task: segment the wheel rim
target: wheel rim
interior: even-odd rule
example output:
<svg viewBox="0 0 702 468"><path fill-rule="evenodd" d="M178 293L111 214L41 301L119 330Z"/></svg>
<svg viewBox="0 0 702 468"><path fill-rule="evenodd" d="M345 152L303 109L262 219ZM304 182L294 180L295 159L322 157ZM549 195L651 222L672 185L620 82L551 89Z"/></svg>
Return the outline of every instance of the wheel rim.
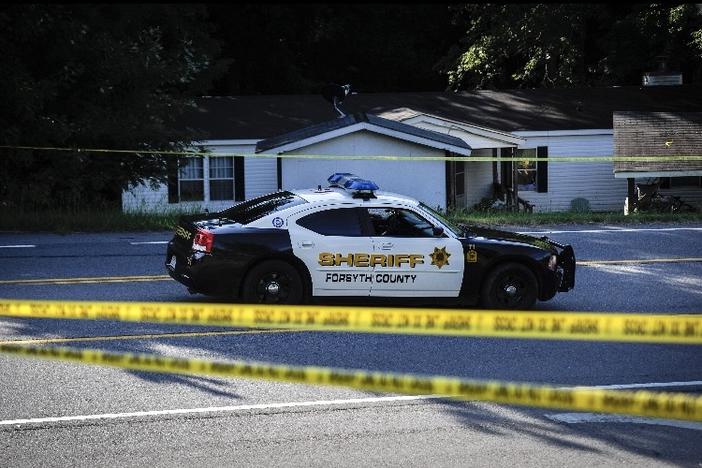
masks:
<svg viewBox="0 0 702 468"><path fill-rule="evenodd" d="M497 302L502 306L510 308L520 305L523 301L527 291L526 282L518 275L509 274L503 276L499 282L496 283L494 296Z"/></svg>
<svg viewBox="0 0 702 468"><path fill-rule="evenodd" d="M289 297L291 288L291 281L288 276L279 272L273 272L263 275L259 280L256 287L256 292L259 302L266 303L278 303L283 302Z"/></svg>

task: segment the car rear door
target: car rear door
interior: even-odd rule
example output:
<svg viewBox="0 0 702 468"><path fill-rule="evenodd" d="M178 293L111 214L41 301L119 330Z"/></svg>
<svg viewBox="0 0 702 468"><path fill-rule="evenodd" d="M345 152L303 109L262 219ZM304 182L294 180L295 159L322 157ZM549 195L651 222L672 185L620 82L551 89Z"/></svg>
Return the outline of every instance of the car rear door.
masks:
<svg viewBox="0 0 702 468"><path fill-rule="evenodd" d="M363 215L369 217L374 256L373 261L374 266L371 296L420 297L458 297L461 288L464 266L462 244L457 239L450 237L448 232L435 234L434 228L441 226L410 207L402 207L372 206L364 209Z"/></svg>
<svg viewBox="0 0 702 468"><path fill-rule="evenodd" d="M288 218L288 227L294 254L304 262L310 274L314 296L369 296L372 282L372 267L370 263L370 257L373 252L373 243L365 231L361 228L359 208L352 206L330 206L305 211Z"/></svg>

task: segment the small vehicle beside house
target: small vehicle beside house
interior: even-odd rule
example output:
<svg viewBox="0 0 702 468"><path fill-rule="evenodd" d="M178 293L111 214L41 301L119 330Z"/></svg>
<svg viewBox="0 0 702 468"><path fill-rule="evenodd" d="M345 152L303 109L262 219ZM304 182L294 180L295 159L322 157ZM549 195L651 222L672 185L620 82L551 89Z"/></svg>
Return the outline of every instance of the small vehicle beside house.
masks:
<svg viewBox="0 0 702 468"><path fill-rule="evenodd" d="M529 309L539 300L544 301L575 287L575 257L572 247L546 239L466 225L456 226L435 210L411 197L381 191L373 182L348 173L337 173L328 178L329 187L275 192L243 202L221 212L182 217L167 250L166 267L170 276L188 287L190 291L212 295L227 295L248 303L296 304L332 298L421 298L444 299L461 304L480 304L489 309Z"/></svg>

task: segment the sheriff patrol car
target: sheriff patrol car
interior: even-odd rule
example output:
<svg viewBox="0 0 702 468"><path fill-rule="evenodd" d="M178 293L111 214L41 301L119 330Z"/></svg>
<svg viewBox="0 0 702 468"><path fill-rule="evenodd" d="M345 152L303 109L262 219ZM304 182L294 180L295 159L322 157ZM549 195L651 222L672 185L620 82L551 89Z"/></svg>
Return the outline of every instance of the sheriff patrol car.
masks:
<svg viewBox="0 0 702 468"><path fill-rule="evenodd" d="M325 297L412 298L449 298L464 304L481 304L486 308L529 309L538 300L549 300L559 291L568 291L574 287L575 259L572 247L546 239L466 225L455 226L440 213L411 197L380 191L376 184L349 173L337 173L328 178L329 186L272 193L240 203L222 212L182 217L167 250L166 265L168 273L192 292L214 295L229 295L249 303L298 304Z"/></svg>

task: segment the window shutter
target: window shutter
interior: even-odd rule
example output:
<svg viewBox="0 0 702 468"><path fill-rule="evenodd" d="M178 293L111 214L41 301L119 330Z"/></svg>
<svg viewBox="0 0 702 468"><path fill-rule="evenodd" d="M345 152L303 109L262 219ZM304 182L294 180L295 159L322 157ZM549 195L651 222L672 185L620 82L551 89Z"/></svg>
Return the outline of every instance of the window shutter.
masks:
<svg viewBox="0 0 702 468"><path fill-rule="evenodd" d="M168 201L168 203L179 203L178 182L178 157L168 157L166 164L167 172Z"/></svg>
<svg viewBox="0 0 702 468"><path fill-rule="evenodd" d="M280 190L282 189L282 159L278 157L277 159L276 157L276 165L277 189Z"/></svg>
<svg viewBox="0 0 702 468"><path fill-rule="evenodd" d="M244 157L240 156L236 156L234 159L234 173L235 201L245 201L245 196Z"/></svg>
<svg viewBox="0 0 702 468"><path fill-rule="evenodd" d="M548 192L548 164L547 160L548 156L548 146L541 146L537 148L537 157L540 161L537 161L537 193L544 193ZM539 159L545 159L542 161Z"/></svg>

